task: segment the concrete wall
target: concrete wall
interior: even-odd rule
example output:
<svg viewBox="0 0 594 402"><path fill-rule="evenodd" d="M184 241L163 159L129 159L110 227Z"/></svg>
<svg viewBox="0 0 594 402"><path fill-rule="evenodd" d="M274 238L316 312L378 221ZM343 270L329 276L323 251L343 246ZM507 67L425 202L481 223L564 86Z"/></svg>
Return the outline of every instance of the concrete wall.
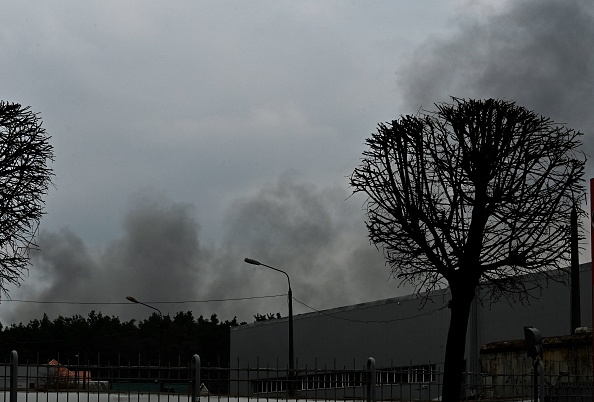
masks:
<svg viewBox="0 0 594 402"><path fill-rule="evenodd" d="M482 396L489 398L513 398L530 396L533 383L533 361L526 353L525 342L521 340L506 342L494 342L481 347L480 358L482 378ZM565 387L565 395L581 395L578 391L582 388L590 388L590 392L583 394L591 397L592 359L592 331L569 335L543 338L543 362L545 382L546 386L560 391Z"/></svg>

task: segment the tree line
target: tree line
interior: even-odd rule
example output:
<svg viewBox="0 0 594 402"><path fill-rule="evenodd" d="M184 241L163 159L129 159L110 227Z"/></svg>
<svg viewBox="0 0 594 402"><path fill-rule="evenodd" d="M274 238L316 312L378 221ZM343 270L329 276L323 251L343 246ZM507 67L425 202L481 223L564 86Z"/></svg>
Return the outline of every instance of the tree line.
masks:
<svg viewBox="0 0 594 402"><path fill-rule="evenodd" d="M7 361L12 350L17 350L21 362L45 364L52 359L56 359L62 364L75 365L103 364L112 365L134 365L157 364L161 355L161 364L185 364L193 354L199 354L204 365L224 367L229 365L230 353L230 328L245 324L245 322L238 322L236 316L231 320L220 320L216 313L207 318L200 316L196 319L191 311L176 313L173 317L154 313L145 320L120 321L119 317L104 315L100 312L91 311L86 318L80 315L69 317L60 316L51 321L45 313L42 319L35 319L26 324L21 323L3 327L0 323L0 351ZM258 314L253 317L259 322L264 317L272 320L272 314L264 315Z"/></svg>

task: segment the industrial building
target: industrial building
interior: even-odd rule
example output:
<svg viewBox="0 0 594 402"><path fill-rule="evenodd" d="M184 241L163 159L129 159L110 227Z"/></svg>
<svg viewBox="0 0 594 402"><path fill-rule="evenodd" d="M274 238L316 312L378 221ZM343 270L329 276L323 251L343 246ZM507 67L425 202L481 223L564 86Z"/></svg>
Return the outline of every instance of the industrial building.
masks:
<svg viewBox="0 0 594 402"><path fill-rule="evenodd" d="M310 369L323 369L344 370L341 379L333 382L334 386L346 387L349 383L348 370L358 370L364 367L372 356L378 368L385 368L396 374L401 367L418 376L432 377L432 372L442 370L449 322L449 289L444 289L423 295L409 295L293 316L295 368L305 373ZM493 342L523 339L525 325L537 327L544 337L567 335L571 333L571 312L570 287L561 282L566 274L559 271L557 281L552 281L527 304L513 304L504 299L491 303L475 302L470 315L466 349L466 368L468 372L480 372L479 354L481 346ZM286 368L288 364L288 317L234 327L231 331L230 367L239 373L246 368ZM592 276L591 263L580 265L580 285L581 327L592 327ZM248 382L236 381L237 387L246 389L236 391L245 393L264 392L271 387L265 382L273 375L264 375L261 381L252 381L248 391ZM308 388L307 379L304 373L302 388Z"/></svg>

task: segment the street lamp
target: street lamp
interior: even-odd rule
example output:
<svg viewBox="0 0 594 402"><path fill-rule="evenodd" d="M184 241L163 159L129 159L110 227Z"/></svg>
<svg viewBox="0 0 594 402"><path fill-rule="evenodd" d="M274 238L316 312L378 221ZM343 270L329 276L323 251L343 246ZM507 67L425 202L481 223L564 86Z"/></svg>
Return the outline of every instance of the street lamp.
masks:
<svg viewBox="0 0 594 402"><path fill-rule="evenodd" d="M294 355L293 332L293 321L292 298L292 292L289 275L284 271L280 269L264 264L256 260L249 258L245 258L244 261L249 264L266 267L273 270L283 273L287 277L288 283L288 297L289 319L288 339L289 343L289 382L288 387L289 395L294 396Z"/></svg>
<svg viewBox="0 0 594 402"><path fill-rule="evenodd" d="M140 304L147 307L155 310L159 313L160 321L159 344L159 355L158 359L159 373L159 378L161 377L160 369L161 357L162 353L163 333L163 317L161 311L155 307L142 302L131 296L126 296L127 300L133 303ZM160 386L160 390L163 391L164 383L160 380L159 380Z"/></svg>

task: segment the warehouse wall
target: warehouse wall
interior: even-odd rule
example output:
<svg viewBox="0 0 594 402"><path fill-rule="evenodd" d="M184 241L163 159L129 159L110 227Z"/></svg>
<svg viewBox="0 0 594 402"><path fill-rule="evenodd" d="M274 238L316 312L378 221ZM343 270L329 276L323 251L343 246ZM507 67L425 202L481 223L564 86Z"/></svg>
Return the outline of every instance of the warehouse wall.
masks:
<svg viewBox="0 0 594 402"><path fill-rule="evenodd" d="M444 358L449 315L447 304L449 297L447 289L431 293L422 310L422 301L418 296L410 295L294 316L294 338L296 367L340 368L361 369L369 357L374 357L378 367L396 367L433 363L441 366ZM529 305L511 304L504 299L492 305L476 305L476 313L471 318L467 340L467 358L469 370L477 370L480 346L490 342L523 338L523 327L528 324L537 327L544 336L562 336L570 333L570 289L563 284L552 282L537 300L532 300ZM231 366L235 368L244 367L287 367L288 345L288 326L287 317L231 328ZM581 287L582 326L592 326L592 304L591 267L589 263L580 265Z"/></svg>

